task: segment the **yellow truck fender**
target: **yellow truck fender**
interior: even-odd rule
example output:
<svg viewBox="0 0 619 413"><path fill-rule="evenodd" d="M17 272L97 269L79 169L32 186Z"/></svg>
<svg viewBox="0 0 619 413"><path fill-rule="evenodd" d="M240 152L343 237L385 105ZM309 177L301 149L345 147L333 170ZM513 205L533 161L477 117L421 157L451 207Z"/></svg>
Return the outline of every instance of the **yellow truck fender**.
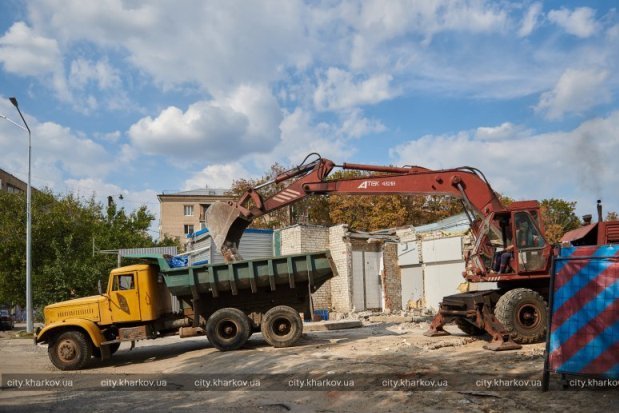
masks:
<svg viewBox="0 0 619 413"><path fill-rule="evenodd" d="M83 319L67 319L62 321L56 322L48 325L36 333L35 340L35 344L46 342L57 332L61 331L80 330L86 333L90 338L94 346L98 348L100 347L102 342L106 341L98 325L91 321Z"/></svg>

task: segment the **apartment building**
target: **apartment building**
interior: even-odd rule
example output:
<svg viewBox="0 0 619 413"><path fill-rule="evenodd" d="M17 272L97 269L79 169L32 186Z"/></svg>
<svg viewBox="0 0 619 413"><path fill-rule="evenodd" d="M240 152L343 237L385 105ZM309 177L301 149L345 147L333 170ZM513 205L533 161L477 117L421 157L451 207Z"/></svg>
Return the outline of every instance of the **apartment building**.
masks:
<svg viewBox="0 0 619 413"><path fill-rule="evenodd" d="M207 188L171 193L163 193L158 195L160 206L160 223L159 230L160 236L176 237L180 239L183 246L186 242L186 235L190 234L205 228L205 212L211 204L217 201L226 201L235 200L235 196L225 195L230 190L224 189Z"/></svg>
<svg viewBox="0 0 619 413"><path fill-rule="evenodd" d="M0 169L0 191L3 191L11 193L25 193L27 190L27 183L24 182L2 169Z"/></svg>

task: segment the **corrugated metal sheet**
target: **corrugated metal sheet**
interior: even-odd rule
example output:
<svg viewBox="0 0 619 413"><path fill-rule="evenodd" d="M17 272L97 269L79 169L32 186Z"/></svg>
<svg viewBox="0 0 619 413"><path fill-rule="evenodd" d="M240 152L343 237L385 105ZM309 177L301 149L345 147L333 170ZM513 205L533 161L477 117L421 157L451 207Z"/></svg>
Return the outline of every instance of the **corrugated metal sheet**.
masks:
<svg viewBox="0 0 619 413"><path fill-rule="evenodd" d="M149 248L142 248L120 249L119 254L124 257L124 256L142 254L152 254L173 255L177 255L177 247L153 247Z"/></svg>
<svg viewBox="0 0 619 413"><path fill-rule="evenodd" d="M547 352L550 370L558 373L601 376L619 380L619 246L587 246L572 248L562 248L560 255L555 261L555 268L552 275L554 279L552 297L551 331L547 344Z"/></svg>
<svg viewBox="0 0 619 413"><path fill-rule="evenodd" d="M574 230L570 231L563 235L561 242L571 242L583 238L598 225L596 224L591 224L589 225L583 226Z"/></svg>
<svg viewBox="0 0 619 413"><path fill-rule="evenodd" d="M440 231L453 234L461 234L467 232L470 228L470 224L465 213L463 213L429 224L415 227L415 231L419 234L430 233Z"/></svg>
<svg viewBox="0 0 619 413"><path fill-rule="evenodd" d="M245 259L253 259L264 258L273 256L273 230L261 229L246 229L241 239L239 245L239 253ZM215 264L224 262L224 258L217 249L207 230L202 230L195 233L187 247L196 251L207 247L211 248L189 255L191 262L199 262L207 259L209 263Z"/></svg>

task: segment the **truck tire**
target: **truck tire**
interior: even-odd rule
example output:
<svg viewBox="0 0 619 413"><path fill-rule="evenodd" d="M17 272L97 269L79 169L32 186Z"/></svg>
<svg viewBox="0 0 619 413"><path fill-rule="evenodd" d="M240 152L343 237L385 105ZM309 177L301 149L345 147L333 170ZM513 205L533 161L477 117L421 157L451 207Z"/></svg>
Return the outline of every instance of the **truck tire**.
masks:
<svg viewBox="0 0 619 413"><path fill-rule="evenodd" d="M506 292L500 297L496 305L494 313L499 322L504 326L516 343L525 344L535 343L544 340L546 333L548 314L548 307L546 302L540 294L532 290L524 288L517 288Z"/></svg>
<svg viewBox="0 0 619 413"><path fill-rule="evenodd" d="M267 311L262 320L261 327L261 332L265 340L272 346L279 348L292 346L301 336L303 331L303 323L297 311L290 307L286 306L276 306Z"/></svg>
<svg viewBox="0 0 619 413"><path fill-rule="evenodd" d="M84 367L89 361L93 353L93 349L90 340L83 332L73 330L62 333L48 346L48 354L51 361L59 370L78 370Z"/></svg>
<svg viewBox="0 0 619 413"><path fill-rule="evenodd" d="M224 308L218 310L209 317L206 324L206 334L209 341L212 345L221 351L229 351L241 348L247 341L251 332L250 327L249 320L246 314L235 308Z"/></svg>
<svg viewBox="0 0 619 413"><path fill-rule="evenodd" d="M472 336L482 336L486 331L482 329L469 322L464 318L456 318L455 323L460 330L466 334Z"/></svg>

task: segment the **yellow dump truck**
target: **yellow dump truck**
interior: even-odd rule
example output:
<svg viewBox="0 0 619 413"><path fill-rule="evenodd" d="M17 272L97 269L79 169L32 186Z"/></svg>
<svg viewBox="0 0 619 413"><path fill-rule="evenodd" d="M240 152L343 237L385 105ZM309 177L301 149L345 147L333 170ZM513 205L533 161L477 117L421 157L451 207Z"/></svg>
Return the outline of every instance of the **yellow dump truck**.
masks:
<svg viewBox="0 0 619 413"><path fill-rule="evenodd" d="M172 268L166 257L159 255L133 256L141 263L115 269L111 272L106 292L94 296L65 301L49 305L44 309L45 326L36 330L35 343L47 343L50 360L60 370L73 370L82 368L93 358L106 359L116 352L123 341L132 342L178 334L181 338L205 334L213 346L223 351L238 349L244 345L253 331L260 331L267 342L276 347L286 347L294 344L302 334L303 325L299 313L311 311L311 292L315 291L336 272L329 252L316 253L219 264ZM174 313L171 303L171 295L178 298L182 308Z"/></svg>

